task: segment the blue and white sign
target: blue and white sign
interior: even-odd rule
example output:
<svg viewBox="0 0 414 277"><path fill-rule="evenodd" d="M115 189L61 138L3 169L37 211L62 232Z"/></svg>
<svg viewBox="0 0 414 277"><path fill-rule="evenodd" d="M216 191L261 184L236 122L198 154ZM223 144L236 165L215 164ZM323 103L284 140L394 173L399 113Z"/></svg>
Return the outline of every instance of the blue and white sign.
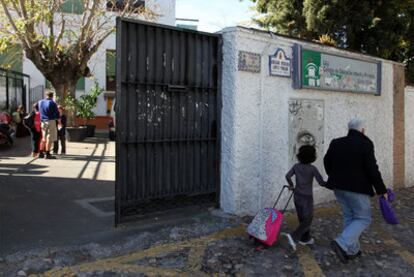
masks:
<svg viewBox="0 0 414 277"><path fill-rule="evenodd" d="M280 48L278 48L275 53L274 55L270 55L269 58L269 73L271 76L275 76L290 77L291 75L291 59L287 57L284 50Z"/></svg>

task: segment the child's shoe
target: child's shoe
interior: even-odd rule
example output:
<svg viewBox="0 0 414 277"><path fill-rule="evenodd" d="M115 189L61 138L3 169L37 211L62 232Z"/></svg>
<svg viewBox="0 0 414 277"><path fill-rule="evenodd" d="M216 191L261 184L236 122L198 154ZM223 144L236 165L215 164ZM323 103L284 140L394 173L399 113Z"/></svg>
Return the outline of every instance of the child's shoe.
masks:
<svg viewBox="0 0 414 277"><path fill-rule="evenodd" d="M303 241L299 240L299 244L304 245L313 245L315 242L313 238L311 238L307 241Z"/></svg>
<svg viewBox="0 0 414 277"><path fill-rule="evenodd" d="M295 242L289 233L288 233L283 234L287 237L289 244L294 252L295 250L296 252L296 244Z"/></svg>

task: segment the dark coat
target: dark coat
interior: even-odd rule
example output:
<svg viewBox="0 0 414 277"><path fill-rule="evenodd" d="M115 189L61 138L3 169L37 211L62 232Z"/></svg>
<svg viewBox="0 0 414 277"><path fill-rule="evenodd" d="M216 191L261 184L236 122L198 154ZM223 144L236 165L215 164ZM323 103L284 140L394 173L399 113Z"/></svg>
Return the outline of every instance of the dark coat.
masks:
<svg viewBox="0 0 414 277"><path fill-rule="evenodd" d="M328 188L354 192L375 196L373 187L378 195L383 194L387 192L378 167L374 152L374 146L371 140L362 133L355 130L350 130L347 136L332 140L328 150L324 158L324 162L325 170L328 176L327 186Z"/></svg>

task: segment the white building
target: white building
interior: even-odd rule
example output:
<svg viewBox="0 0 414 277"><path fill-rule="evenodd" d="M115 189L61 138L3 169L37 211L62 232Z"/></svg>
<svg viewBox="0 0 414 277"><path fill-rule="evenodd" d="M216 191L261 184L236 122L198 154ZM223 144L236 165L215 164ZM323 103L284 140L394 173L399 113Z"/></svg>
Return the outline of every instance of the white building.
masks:
<svg viewBox="0 0 414 277"><path fill-rule="evenodd" d="M81 78L77 85L77 97L89 91L96 80L100 86L106 91L100 96L95 113L100 116L104 116L108 115L108 111L112 105L113 98L115 94L115 54L116 43L115 34L109 36L97 52L91 59L89 64L92 74L92 78ZM142 2L159 15L156 19L156 23L175 26L175 20L176 0L147 0ZM50 85L45 78L32 62L23 56L18 58L23 62L18 61L15 70L20 71L30 76L31 88L39 86L49 87ZM77 17L82 11L82 0L67 0L62 7L63 11L68 14L72 14ZM2 60L0 56L0 65Z"/></svg>

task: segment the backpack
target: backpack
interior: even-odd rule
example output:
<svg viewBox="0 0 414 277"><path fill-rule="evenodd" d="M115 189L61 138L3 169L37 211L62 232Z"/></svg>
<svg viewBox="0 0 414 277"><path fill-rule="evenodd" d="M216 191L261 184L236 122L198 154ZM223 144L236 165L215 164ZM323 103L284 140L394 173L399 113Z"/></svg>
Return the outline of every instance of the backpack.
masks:
<svg viewBox="0 0 414 277"><path fill-rule="evenodd" d="M29 129L30 129L34 128L35 114L33 111L32 113L31 113L25 117L24 116L23 122L24 126Z"/></svg>

